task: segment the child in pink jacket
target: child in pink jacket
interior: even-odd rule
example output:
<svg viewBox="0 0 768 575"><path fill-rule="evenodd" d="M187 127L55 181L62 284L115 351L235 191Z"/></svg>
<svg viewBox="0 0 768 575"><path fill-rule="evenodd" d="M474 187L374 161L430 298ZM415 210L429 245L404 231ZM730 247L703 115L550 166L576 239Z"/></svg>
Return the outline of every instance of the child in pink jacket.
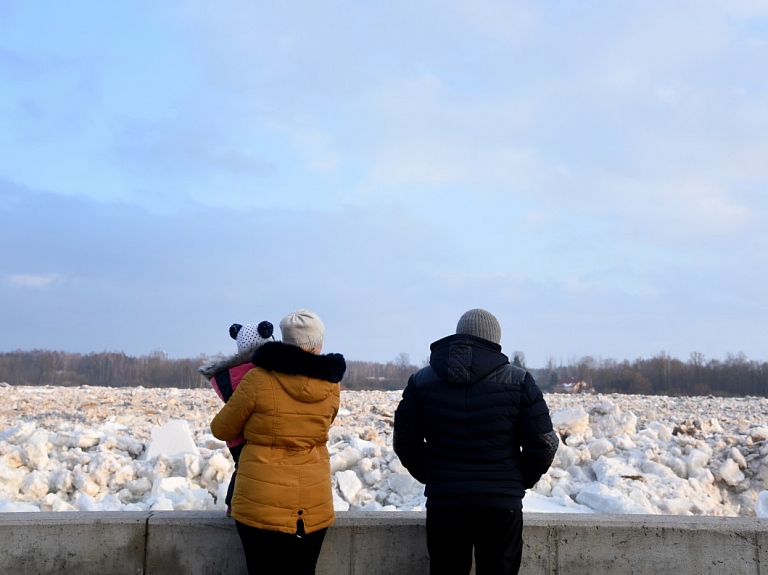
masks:
<svg viewBox="0 0 768 575"><path fill-rule="evenodd" d="M200 367L198 371L209 379L218 396L226 403L232 395L245 374L254 367L251 359L255 351L267 341L274 340L273 333L273 325L267 321L263 321L258 324L232 324L229 329L230 336L236 341L239 353L224 359L216 360ZM235 463L235 469L231 478L225 501L228 507L227 513L229 516L238 462L246 439L241 436L232 441L228 441L227 445Z"/></svg>

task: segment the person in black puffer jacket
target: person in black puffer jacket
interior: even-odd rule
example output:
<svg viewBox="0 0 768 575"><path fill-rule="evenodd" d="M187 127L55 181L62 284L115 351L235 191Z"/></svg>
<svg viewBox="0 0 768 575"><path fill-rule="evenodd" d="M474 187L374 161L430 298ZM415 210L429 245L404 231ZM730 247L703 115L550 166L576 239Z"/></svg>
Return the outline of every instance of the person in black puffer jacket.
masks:
<svg viewBox="0 0 768 575"><path fill-rule="evenodd" d="M526 489L533 487L551 464L559 443L543 395L528 372L511 364L501 350L501 328L496 318L484 309L473 309L461 316L455 334L432 343L429 365L411 376L395 413L394 432L394 450L413 477L426 485L427 539L431 575L466 575L471 571L473 548L477 575L513 575L518 573L522 555L522 501Z"/></svg>

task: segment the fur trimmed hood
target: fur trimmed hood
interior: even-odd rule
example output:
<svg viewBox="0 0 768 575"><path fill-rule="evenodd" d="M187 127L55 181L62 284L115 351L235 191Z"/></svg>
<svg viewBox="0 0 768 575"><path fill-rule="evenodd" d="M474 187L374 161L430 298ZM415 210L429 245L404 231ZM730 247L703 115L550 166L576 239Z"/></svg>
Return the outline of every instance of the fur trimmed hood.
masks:
<svg viewBox="0 0 768 575"><path fill-rule="evenodd" d="M344 357L340 354L335 353L319 355L312 354L298 347L280 342L268 342L259 347L253 354L251 361L254 365L263 369L289 375L305 376L334 383L338 383L342 380L346 370L346 363Z"/></svg>
<svg viewBox="0 0 768 575"><path fill-rule="evenodd" d="M198 372L209 379L221 371L242 365L250 363L255 350L251 347L231 356L221 359L214 360L199 367Z"/></svg>

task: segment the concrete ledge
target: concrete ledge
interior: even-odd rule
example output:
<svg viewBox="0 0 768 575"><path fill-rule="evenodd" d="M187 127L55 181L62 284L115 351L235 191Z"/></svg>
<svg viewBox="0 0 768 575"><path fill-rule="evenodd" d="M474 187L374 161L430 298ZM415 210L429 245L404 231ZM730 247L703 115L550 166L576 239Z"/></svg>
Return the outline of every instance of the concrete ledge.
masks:
<svg viewBox="0 0 768 575"><path fill-rule="evenodd" d="M768 521L744 518L692 517L641 515L624 516L610 515L568 515L565 520L558 520L558 515L526 515L526 549L527 573L546 574L595 574L626 573L634 575L669 574L682 575L726 573L730 575L760 575L768 572L764 545L768 542ZM543 529L548 530L546 547L542 549ZM546 555L546 562L541 559Z"/></svg>
<svg viewBox="0 0 768 575"><path fill-rule="evenodd" d="M0 514L0 574L33 575L53 573L80 573L85 574L108 573L118 575L136 575L144 573L144 562L147 513L12 513Z"/></svg>
<svg viewBox="0 0 768 575"><path fill-rule="evenodd" d="M74 513L0 513L0 574L27 575L46 573L164 575L245 574L241 545L233 521L216 512L154 512ZM525 518L523 573L539 575L593 575L605 573L697 575L704 574L765 575L768 571L768 520L705 517L527 514ZM330 529L318 565L318 575L415 575L428 573L425 533L425 514L409 512L339 512L335 525Z"/></svg>

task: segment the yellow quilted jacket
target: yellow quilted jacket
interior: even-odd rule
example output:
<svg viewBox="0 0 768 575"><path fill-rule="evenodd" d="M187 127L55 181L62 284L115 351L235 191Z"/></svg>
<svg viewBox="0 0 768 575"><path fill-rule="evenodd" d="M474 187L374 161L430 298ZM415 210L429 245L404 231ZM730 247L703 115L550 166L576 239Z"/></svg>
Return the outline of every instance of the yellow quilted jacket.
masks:
<svg viewBox="0 0 768 575"><path fill-rule="evenodd" d="M257 366L245 375L233 395L211 422L213 436L226 442L244 434L246 442L239 461L232 504L232 516L238 521L257 528L292 533L297 532L297 521L303 520L305 532L309 533L329 526L334 520L329 454L327 448L329 429L339 409L340 383L347 365L340 354L314 355L297 347L277 342L270 342L260 347L254 354L253 363Z"/></svg>

